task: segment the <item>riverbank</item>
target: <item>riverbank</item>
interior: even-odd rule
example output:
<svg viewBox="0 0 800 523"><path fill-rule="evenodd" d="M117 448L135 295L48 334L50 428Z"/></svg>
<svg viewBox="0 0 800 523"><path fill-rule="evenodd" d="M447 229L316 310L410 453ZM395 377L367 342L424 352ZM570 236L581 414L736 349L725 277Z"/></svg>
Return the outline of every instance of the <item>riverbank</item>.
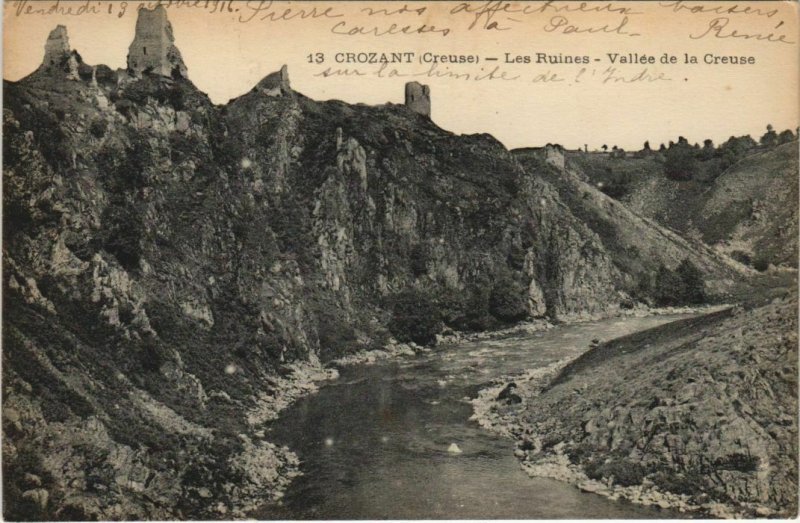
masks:
<svg viewBox="0 0 800 523"><path fill-rule="evenodd" d="M553 478L607 497L714 517L790 517L797 512L797 296L774 299L768 306L714 312L595 346L578 358L510 376L481 391L473 401L474 419L483 427L511 437L518 443L515 453L528 475Z"/></svg>
<svg viewBox="0 0 800 523"><path fill-rule="evenodd" d="M288 448L276 446L264 439L269 437L263 426L279 416L282 411L301 398L318 391L325 382L338 378L337 367L365 364L369 365L400 357L410 357L432 350L413 343L400 343L391 341L381 349L357 352L331 361L324 365L316 357L309 362L293 363L284 367L284 375L270 379L270 392L261 393L247 415L247 422L253 429L253 440L247 439L244 452L240 456L241 468L254 486L240 496L242 509L236 512L240 515L246 514L262 505L254 494L259 491L262 498L274 503L279 503L292 480L302 474L299 468L300 458ZM437 336L437 346L531 334L555 328L554 323L541 319L521 323L502 330L470 333L455 332ZM644 308L622 311L619 317L644 317L658 315L685 314L716 311L725 306L706 307L675 307L655 309ZM561 325L568 325L593 321L589 319L569 321ZM558 369L567 361L559 363ZM530 375L536 376L540 369Z"/></svg>

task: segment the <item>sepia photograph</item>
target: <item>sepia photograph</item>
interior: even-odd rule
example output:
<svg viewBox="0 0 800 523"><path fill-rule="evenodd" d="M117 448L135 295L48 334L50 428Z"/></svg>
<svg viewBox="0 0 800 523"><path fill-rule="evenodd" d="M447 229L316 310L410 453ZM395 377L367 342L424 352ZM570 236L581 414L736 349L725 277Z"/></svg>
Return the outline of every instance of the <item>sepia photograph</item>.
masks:
<svg viewBox="0 0 800 523"><path fill-rule="evenodd" d="M800 5L795 1L639 1L7 0L3 1L2 269L2 517L5 521L783 519L798 518L798 207L800 107Z"/></svg>

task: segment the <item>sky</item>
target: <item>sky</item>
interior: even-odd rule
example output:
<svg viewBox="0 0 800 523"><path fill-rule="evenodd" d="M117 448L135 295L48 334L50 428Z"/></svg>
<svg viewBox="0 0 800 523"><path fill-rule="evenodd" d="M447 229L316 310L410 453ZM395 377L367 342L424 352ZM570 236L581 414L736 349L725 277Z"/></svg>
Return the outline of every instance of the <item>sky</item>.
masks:
<svg viewBox="0 0 800 523"><path fill-rule="evenodd" d="M317 100L337 99L352 103L403 103L405 81L416 80L431 86L432 118L441 127L456 133L490 133L510 148L558 143L570 148L618 145L628 150L640 149L646 139L654 146L683 136L696 143L710 137L717 144L734 135L750 134L757 139L771 123L778 131L798 127L798 5L794 2L517 2L301 2L173 0L167 12L191 80L218 104L249 91L262 77L287 64L293 89ZM38 2L4 1L3 36L3 76L13 82L31 73L41 62L48 33L59 24L66 25L71 45L87 63L123 68L134 32L138 2L72 1L43 0ZM335 58L357 53L414 52L414 64L388 64L379 76L379 64L338 64ZM473 56L477 63L435 65L420 61L422 54ZM752 58L754 65L703 64L708 55ZM620 64L608 55L653 55L656 64ZM536 63L537 53L558 57L575 56L590 63ZM685 54L697 56L699 64L685 64ZM664 55L675 57L676 64L661 64ZM324 53L324 64L313 63L317 53ZM518 56L523 63L506 63Z"/></svg>

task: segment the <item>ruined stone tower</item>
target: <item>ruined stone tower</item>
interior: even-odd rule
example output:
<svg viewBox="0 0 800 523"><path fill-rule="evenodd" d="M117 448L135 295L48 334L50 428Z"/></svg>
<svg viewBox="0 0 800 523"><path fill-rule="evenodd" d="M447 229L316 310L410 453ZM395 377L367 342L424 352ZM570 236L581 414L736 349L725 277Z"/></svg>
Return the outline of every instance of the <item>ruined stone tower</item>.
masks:
<svg viewBox="0 0 800 523"><path fill-rule="evenodd" d="M49 35L45 45L45 55L43 63L44 67L58 66L68 59L70 55L70 49L66 26L58 25Z"/></svg>
<svg viewBox="0 0 800 523"><path fill-rule="evenodd" d="M45 44L45 55L42 63L37 72L43 72L47 74L59 73L65 73L68 79L78 80L78 70L81 63L80 55L70 49L66 26L59 25L52 31L51 31Z"/></svg>
<svg viewBox="0 0 800 523"><path fill-rule="evenodd" d="M169 77L178 76L187 78L187 70L182 60L181 54L174 44L174 38L171 25L167 18L167 12L164 6L158 5L151 10L144 8L139 8L134 39L130 46L127 61L128 69L138 76L146 72Z"/></svg>
<svg viewBox="0 0 800 523"><path fill-rule="evenodd" d="M430 87L416 82L408 82L405 86L405 105L414 112L430 117L431 112Z"/></svg>

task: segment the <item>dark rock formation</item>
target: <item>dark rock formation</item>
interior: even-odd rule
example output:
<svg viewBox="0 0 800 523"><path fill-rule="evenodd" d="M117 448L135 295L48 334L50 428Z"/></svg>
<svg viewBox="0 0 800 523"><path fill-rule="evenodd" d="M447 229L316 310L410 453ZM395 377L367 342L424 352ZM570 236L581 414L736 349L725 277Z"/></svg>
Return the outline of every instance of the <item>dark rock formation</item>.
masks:
<svg viewBox="0 0 800 523"><path fill-rule="evenodd" d="M139 76L143 73L151 73L167 77L179 76L185 78L187 77L187 70L182 60L181 54L174 44L174 38L171 25L167 18L165 6L157 5L151 10L143 7L139 8L134 39L130 46L127 61L128 70Z"/></svg>
<svg viewBox="0 0 800 523"><path fill-rule="evenodd" d="M429 86L421 84L417 82L408 82L405 86L405 103L406 107L419 114L430 117L431 113L431 107L430 90Z"/></svg>

